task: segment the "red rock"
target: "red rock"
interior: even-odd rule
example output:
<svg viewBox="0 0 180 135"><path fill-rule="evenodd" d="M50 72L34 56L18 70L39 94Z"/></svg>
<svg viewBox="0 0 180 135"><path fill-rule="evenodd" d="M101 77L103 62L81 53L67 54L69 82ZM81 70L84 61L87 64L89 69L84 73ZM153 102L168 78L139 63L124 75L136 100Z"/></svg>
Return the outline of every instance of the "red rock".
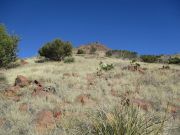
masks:
<svg viewBox="0 0 180 135"><path fill-rule="evenodd" d="M36 117L35 122L37 132L41 135L43 135L49 131L55 128L56 125L53 114L51 111L47 110L43 110L39 112Z"/></svg>
<svg viewBox="0 0 180 135"><path fill-rule="evenodd" d="M21 75L18 75L15 81L15 86L19 86L22 87L30 85L29 84L29 80L25 77Z"/></svg>
<svg viewBox="0 0 180 135"><path fill-rule="evenodd" d="M16 96L18 91L20 90L20 87L18 86L12 86L8 88L7 88L4 93L5 96L10 97Z"/></svg>
<svg viewBox="0 0 180 135"><path fill-rule="evenodd" d="M45 91L43 91L43 87L36 87L33 92L32 95L33 97L38 96L43 97L48 95L49 93Z"/></svg>
<svg viewBox="0 0 180 135"><path fill-rule="evenodd" d="M20 95L18 95L18 93L20 89L20 87L18 86L12 86L8 88L4 91L4 96L8 98L9 99L16 101L20 101Z"/></svg>
<svg viewBox="0 0 180 135"><path fill-rule="evenodd" d="M29 108L28 104L26 103L22 103L21 105L20 103L19 110L22 112L27 112Z"/></svg>
<svg viewBox="0 0 180 135"><path fill-rule="evenodd" d="M61 111L54 111L53 114L54 118L58 120L60 120L60 119L62 115Z"/></svg>
<svg viewBox="0 0 180 135"><path fill-rule="evenodd" d="M6 92L9 93L7 92L11 93L15 93L19 91L20 89L20 87L18 86L12 86L8 88L4 91Z"/></svg>
<svg viewBox="0 0 180 135"><path fill-rule="evenodd" d="M152 108L152 102L141 99L139 99L135 98L137 99L132 99L131 102L132 104L137 106L142 109L146 111L148 111L148 109Z"/></svg>

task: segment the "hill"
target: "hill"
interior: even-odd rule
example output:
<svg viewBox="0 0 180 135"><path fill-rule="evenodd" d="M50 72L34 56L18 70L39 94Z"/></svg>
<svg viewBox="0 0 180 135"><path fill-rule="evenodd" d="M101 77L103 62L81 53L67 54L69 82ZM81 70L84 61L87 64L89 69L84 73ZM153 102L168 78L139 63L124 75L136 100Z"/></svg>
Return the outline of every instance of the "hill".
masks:
<svg viewBox="0 0 180 135"><path fill-rule="evenodd" d="M55 62L49 61L41 63L36 62L40 59L36 58L26 59L21 66L1 71L0 85L3 84L3 88L0 93L0 134L5 135L43 135L47 134L52 135L57 135L86 134L87 132L97 135L95 131L100 132L96 129L97 123L99 128L107 127L107 130L101 130L113 133L116 122L122 127L115 127L119 128L135 132L145 132L159 128L163 130L164 134L168 133L172 135L176 135L179 133L180 113L180 97L179 99L180 91L179 92L180 84L180 67L177 65L169 65L171 68L163 68L163 64L149 64L140 62L132 64L129 60L125 60L105 57L99 57L88 59L84 56L75 56L75 62L68 64L61 62ZM102 66L113 64L113 68L110 70L101 70L100 62L102 62ZM164 120L165 117L167 121L163 124L160 120ZM150 128L145 127L147 120ZM154 123L159 120L160 125ZM164 128L160 128L162 124ZM103 50L107 49L103 47Z"/></svg>

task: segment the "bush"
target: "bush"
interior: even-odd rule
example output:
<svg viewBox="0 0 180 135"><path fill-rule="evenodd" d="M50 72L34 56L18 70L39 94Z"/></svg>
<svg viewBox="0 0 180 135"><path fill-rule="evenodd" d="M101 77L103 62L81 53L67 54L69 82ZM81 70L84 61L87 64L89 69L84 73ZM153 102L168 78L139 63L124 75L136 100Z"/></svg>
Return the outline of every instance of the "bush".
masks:
<svg viewBox="0 0 180 135"><path fill-rule="evenodd" d="M144 114L140 113L140 111L134 107L123 106L118 108L110 109L99 109L98 111L94 112L89 116L88 121L80 123L78 127L76 128L81 134L106 135L157 135L162 133L163 126L165 120L159 117L151 116Z"/></svg>
<svg viewBox="0 0 180 135"><path fill-rule="evenodd" d="M158 62L158 61L160 57L161 56L153 55L141 55L140 57L143 62L152 63Z"/></svg>
<svg viewBox="0 0 180 135"><path fill-rule="evenodd" d="M171 64L180 64L180 58L176 57L172 58L170 58L168 63Z"/></svg>
<svg viewBox="0 0 180 135"><path fill-rule="evenodd" d="M76 60L72 57L65 57L64 59L64 63L72 63Z"/></svg>
<svg viewBox="0 0 180 135"><path fill-rule="evenodd" d="M42 48L40 48L39 52L40 56L43 56L50 59L51 60L60 61L64 59L65 57L73 55L72 54L72 46L70 42L64 42L61 40L57 39L53 41L45 44Z"/></svg>
<svg viewBox="0 0 180 135"><path fill-rule="evenodd" d="M100 66L100 70L108 71L114 68L113 64L105 64L107 63L100 62L99 65Z"/></svg>
<svg viewBox="0 0 180 135"><path fill-rule="evenodd" d="M125 58L132 59L137 58L137 52L130 51L126 50L110 50L106 52L106 55L107 57L114 56L117 58Z"/></svg>
<svg viewBox="0 0 180 135"><path fill-rule="evenodd" d="M14 62L16 60L17 56L17 51L19 39L19 37L15 35L12 35L8 34L4 25L0 25L0 67L5 67L12 62Z"/></svg>
<svg viewBox="0 0 180 135"><path fill-rule="evenodd" d="M85 51L81 49L78 49L77 54L85 54Z"/></svg>

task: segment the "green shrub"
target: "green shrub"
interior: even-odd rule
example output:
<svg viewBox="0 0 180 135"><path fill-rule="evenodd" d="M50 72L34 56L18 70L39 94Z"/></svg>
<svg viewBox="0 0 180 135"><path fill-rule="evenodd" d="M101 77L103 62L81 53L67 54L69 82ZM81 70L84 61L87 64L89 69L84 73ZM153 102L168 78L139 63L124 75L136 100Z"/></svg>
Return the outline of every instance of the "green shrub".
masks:
<svg viewBox="0 0 180 135"><path fill-rule="evenodd" d="M70 42L63 42L62 40L56 39L54 41L47 43L41 48L40 48L39 52L40 56L43 56L50 59L51 60L60 61L64 59L65 57L73 55L72 54L72 46Z"/></svg>
<svg viewBox="0 0 180 135"><path fill-rule="evenodd" d="M85 51L81 49L78 49L77 54L85 54Z"/></svg>
<svg viewBox="0 0 180 135"><path fill-rule="evenodd" d="M114 68L113 64L105 64L107 63L100 62L99 65L100 66L100 70L108 71Z"/></svg>
<svg viewBox="0 0 180 135"><path fill-rule="evenodd" d="M171 64L180 64L180 58L176 57L172 58L170 58L168 63Z"/></svg>
<svg viewBox="0 0 180 135"><path fill-rule="evenodd" d="M12 62L14 62L16 60L17 56L17 51L19 39L19 37L15 35L12 35L8 34L6 29L4 25L0 25L0 67L5 67Z"/></svg>
<svg viewBox="0 0 180 135"><path fill-rule="evenodd" d="M162 129L165 121L163 118L152 116L146 114L142 114L139 110L133 107L123 106L124 107L120 107L112 109L100 109L96 112L92 112L89 117L87 121L83 123L83 121L77 128L79 133L89 135L87 134L100 135L157 135L162 133Z"/></svg>
<svg viewBox="0 0 180 135"><path fill-rule="evenodd" d="M161 56L155 55L141 55L140 57L143 62L152 63L158 62L158 61L160 57Z"/></svg>
<svg viewBox="0 0 180 135"><path fill-rule="evenodd" d="M72 63L76 60L72 57L65 57L64 59L64 63Z"/></svg>

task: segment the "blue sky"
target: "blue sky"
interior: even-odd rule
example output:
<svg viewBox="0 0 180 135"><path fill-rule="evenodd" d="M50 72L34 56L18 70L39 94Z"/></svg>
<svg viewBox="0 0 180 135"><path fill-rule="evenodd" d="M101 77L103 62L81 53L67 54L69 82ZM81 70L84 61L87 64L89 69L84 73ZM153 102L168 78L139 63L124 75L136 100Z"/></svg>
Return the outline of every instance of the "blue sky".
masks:
<svg viewBox="0 0 180 135"><path fill-rule="evenodd" d="M60 38L66 41L71 41L75 47L86 43L98 41L113 49L123 49L135 51L141 54L171 54L180 52L180 0L0 0L0 23L5 24L10 32L14 32L21 37L19 57L28 57L36 55L38 50L43 44L56 38Z"/></svg>

